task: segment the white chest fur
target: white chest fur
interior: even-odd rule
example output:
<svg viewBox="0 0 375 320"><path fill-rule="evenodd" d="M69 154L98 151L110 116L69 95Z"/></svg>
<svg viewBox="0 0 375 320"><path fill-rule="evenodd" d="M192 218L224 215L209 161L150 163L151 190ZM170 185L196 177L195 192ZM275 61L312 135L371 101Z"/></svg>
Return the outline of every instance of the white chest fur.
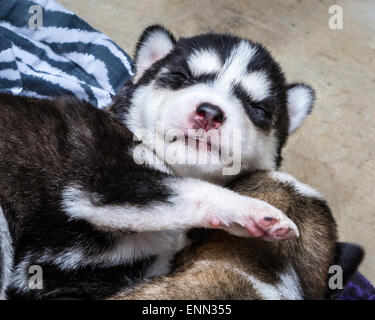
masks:
<svg viewBox="0 0 375 320"><path fill-rule="evenodd" d="M115 265L132 262L140 258L154 255L158 257L156 260L148 271L146 277L148 278L168 273L170 269L170 263L176 253L185 247L188 242L184 232L179 230L169 230L171 231L148 232L143 232L124 236L118 240L116 244L107 252L96 259L103 261L106 265L111 264Z"/></svg>

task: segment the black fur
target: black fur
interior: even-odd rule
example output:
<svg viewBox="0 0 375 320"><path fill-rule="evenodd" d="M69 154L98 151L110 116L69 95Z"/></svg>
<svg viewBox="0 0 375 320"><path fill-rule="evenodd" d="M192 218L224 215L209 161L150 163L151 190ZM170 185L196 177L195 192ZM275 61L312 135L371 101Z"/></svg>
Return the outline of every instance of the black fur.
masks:
<svg viewBox="0 0 375 320"><path fill-rule="evenodd" d="M362 247L356 244L352 243L341 242L337 244L336 251L336 264L341 266L343 270L343 281L345 285L354 274L357 270L364 257L364 251Z"/></svg>
<svg viewBox="0 0 375 320"><path fill-rule="evenodd" d="M112 233L98 230L82 220L69 220L63 211L61 204L62 189L73 182L100 196L100 202L96 205L125 203L141 206L154 202L164 202L173 192L161 182L166 174L135 164L128 148L134 145L132 135L129 131L106 113L84 102L71 98L63 98L51 101L11 96L0 94L0 147L0 196L3 200L2 206L11 227L11 232L14 236L15 260L16 268L27 256L30 265L39 263L41 253L48 251L51 262L56 255L77 245L86 252L87 257L106 251L113 245L114 237ZM112 272L107 273L89 267L77 270L73 273L60 270L47 262L43 264L45 286L43 290L34 290L25 293L26 298L55 297L62 295L76 294L79 290L86 299L102 294L91 288L99 285L101 277L103 285L107 280L113 290L142 277L142 273L150 263L152 256L138 262L137 273L129 266L114 267ZM12 297L24 294L17 291L17 287L12 287L8 289ZM96 273L98 284L88 285ZM74 287L69 284L74 280Z"/></svg>

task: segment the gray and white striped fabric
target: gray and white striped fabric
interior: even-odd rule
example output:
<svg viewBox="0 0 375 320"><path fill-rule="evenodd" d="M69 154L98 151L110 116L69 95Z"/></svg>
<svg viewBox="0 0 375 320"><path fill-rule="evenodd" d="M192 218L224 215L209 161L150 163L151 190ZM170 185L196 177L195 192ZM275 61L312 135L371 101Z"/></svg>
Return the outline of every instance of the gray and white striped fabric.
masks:
<svg viewBox="0 0 375 320"><path fill-rule="evenodd" d="M0 0L0 92L8 92L18 95L34 96L41 98L50 98L65 94L73 94L80 99L86 100L100 108L109 104L114 94L133 76L131 60L127 54L105 35L97 31L80 18L53 0ZM32 5L39 5L42 9L42 24L41 28L34 29L29 26L29 22L33 15L29 10Z"/></svg>

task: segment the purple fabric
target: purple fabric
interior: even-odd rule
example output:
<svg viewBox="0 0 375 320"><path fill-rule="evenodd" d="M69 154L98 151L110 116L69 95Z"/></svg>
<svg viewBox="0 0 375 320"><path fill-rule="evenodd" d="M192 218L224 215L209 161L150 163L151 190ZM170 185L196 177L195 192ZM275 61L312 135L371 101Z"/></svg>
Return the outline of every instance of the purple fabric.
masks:
<svg viewBox="0 0 375 320"><path fill-rule="evenodd" d="M375 289L367 279L361 275L358 271L345 287L343 291L334 296L333 299L338 300L375 300Z"/></svg>

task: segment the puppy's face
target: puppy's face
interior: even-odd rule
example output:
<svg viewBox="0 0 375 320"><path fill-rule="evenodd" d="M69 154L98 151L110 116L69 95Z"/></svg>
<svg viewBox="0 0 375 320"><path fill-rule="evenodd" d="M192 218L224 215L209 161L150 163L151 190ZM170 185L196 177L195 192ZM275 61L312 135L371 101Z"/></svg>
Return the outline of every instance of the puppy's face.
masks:
<svg viewBox="0 0 375 320"><path fill-rule="evenodd" d="M153 26L145 30L138 43L135 60L136 74L134 81L135 87L127 120L127 124L134 133L138 129L146 129L154 132L165 143L162 148L154 148L176 173L183 175L204 177L208 180L223 176L256 169L273 169L278 165L281 149L288 135L300 126L312 107L314 96L311 88L302 84L287 86L279 66L262 46L246 40L227 35L204 35L180 40L176 42L170 32L159 26ZM178 160L171 163L167 157L172 154L178 155Z"/></svg>

